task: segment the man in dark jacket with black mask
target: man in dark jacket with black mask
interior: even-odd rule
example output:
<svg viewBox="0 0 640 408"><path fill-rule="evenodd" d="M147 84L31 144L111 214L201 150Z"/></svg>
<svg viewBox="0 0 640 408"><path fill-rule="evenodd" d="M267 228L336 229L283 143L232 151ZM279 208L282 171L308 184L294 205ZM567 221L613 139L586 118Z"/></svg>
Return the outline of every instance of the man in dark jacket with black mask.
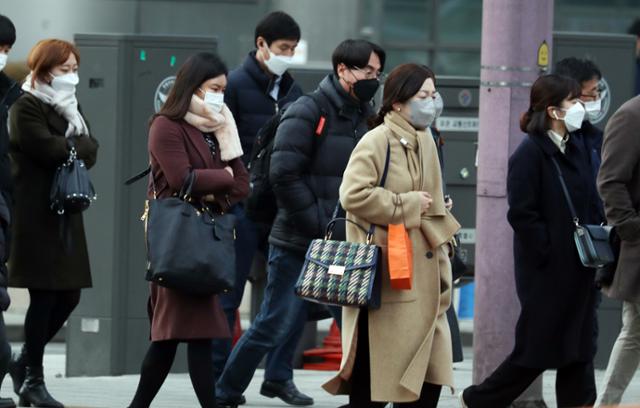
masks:
<svg viewBox="0 0 640 408"><path fill-rule="evenodd" d="M4 312L9 308L10 300L7 290L7 272L6 263L9 253L10 233L10 212L12 183L11 178L11 166L8 151L9 144L8 125L8 111L10 107L22 93L20 85L10 78L3 72L7 62L8 55L16 39L15 27L9 18L0 14L0 310ZM11 356L11 349L7 340L5 324L2 314L0 314L0 385L6 374ZM10 398L0 398L0 408L15 407L14 401Z"/></svg>
<svg viewBox="0 0 640 408"><path fill-rule="evenodd" d="M379 78L385 62L385 53L380 47L365 40L346 40L337 47L332 56L333 72L321 81L314 97L305 96L293 103L285 112L277 131L271 160L270 181L276 197L278 210L269 238L268 282L260 312L250 328L241 338L232 352L216 387L216 394L222 407L235 406L227 402L233 400L245 390L264 355L287 339L294 328L307 318L307 304L295 295L294 286L301 270L308 245L313 239L322 237L338 201L340 182L353 148L368 129L367 121L373 114L371 101L379 86ZM285 401L293 405L311 405L313 401ZM263 384L263 395L269 396L269 383ZM287 386L287 392L297 391L291 381Z"/></svg>
<svg viewBox="0 0 640 408"><path fill-rule="evenodd" d="M294 19L284 12L276 11L267 15L257 24L254 35L255 50L251 51L240 67L230 72L225 93L225 102L232 113L236 122L244 153L243 158L244 164L248 164L256 136L260 128L285 105L294 101L302 95L302 91L287 71L301 35L300 28ZM236 247L236 279L234 290L219 297L232 331L236 321L236 311L240 304L256 251L261 250L266 255L268 247L267 240L270 225L255 222L248 218L242 203L232 209L237 218L236 227L237 234ZM293 358L296 347L302 333L302 327L287 340L270 352L265 368L265 382L276 385L280 384L282 389L293 376ZM215 340L213 357L217 378L221 373L231 350L231 339L226 339ZM288 396L302 400L309 398L301 394ZM245 401L241 394L234 402L241 404Z"/></svg>

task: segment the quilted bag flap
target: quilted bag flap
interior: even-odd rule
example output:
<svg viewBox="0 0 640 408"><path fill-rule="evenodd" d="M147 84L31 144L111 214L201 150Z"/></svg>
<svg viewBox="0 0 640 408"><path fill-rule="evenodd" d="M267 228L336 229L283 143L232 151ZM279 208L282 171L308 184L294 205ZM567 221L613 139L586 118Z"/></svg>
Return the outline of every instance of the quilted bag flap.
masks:
<svg viewBox="0 0 640 408"><path fill-rule="evenodd" d="M375 246L370 244L328 240L320 239L316 239L311 242L306 255L308 261L326 269L346 272L352 270L372 268L376 266L377 260L377 251Z"/></svg>

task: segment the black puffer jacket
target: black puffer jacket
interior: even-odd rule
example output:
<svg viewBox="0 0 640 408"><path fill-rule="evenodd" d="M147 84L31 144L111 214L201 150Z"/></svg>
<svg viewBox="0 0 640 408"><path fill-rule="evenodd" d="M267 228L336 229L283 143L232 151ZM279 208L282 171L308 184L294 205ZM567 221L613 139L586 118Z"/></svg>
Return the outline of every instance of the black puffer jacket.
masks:
<svg viewBox="0 0 640 408"><path fill-rule="evenodd" d="M9 154L8 111L12 104L19 98L22 93L20 85L11 79L4 73L0 71L0 195L0 286L7 287L7 271L4 264L7 260L9 252L10 238L10 211L12 200L12 185L11 166Z"/></svg>
<svg viewBox="0 0 640 408"><path fill-rule="evenodd" d="M359 140L368 130L366 122L373 112L369 104L361 104L344 90L332 73L322 80L318 89L320 96L326 98L327 106L325 128L321 138L316 134L322 110L314 100L306 96L299 99L289 107L283 117L276 134L270 169L270 180L277 200L278 212L271 231L269 242L274 245L297 251L306 251L311 240L322 236L337 203L343 174L353 149Z"/></svg>
<svg viewBox="0 0 640 408"><path fill-rule="evenodd" d="M2 72L0 72L0 191L3 195L6 201L7 205L11 205L11 193L12 189L11 172L11 165L9 157L8 111L11 106L21 95L22 91L20 85Z"/></svg>
<svg viewBox="0 0 640 408"><path fill-rule="evenodd" d="M275 77L269 75L262 70L255 56L256 51L252 51L246 58L242 65L229 73L227 87L225 91L225 102L231 111L236 122L244 153L243 158L245 165L248 163L255 138L258 131L276 112L276 107L281 108L288 103L294 101L302 95L302 90L294 81L291 75L287 71L283 74L279 90L277 103L270 94L275 84Z"/></svg>

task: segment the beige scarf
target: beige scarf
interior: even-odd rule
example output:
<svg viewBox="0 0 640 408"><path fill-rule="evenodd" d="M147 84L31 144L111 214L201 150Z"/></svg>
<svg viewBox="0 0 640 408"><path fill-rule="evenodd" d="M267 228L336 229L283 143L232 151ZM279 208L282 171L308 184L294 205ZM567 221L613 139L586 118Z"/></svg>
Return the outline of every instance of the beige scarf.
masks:
<svg viewBox="0 0 640 408"><path fill-rule="evenodd" d="M421 216L421 231L432 248L436 248L450 240L455 232L460 228L459 224L446 208L444 198L442 183L442 175L436 146L429 129L421 130L416 130L401 116L395 112L390 112L385 117L384 124L391 132L392 137L397 138L405 148L408 165L408 172L413 184L413 190L429 192L433 200L427 213Z"/></svg>
<svg viewBox="0 0 640 408"><path fill-rule="evenodd" d="M407 158L409 165L409 174L412 180L414 191L426 191L430 193L433 199L431 206L430 215L437 216L444 216L446 213L442 184L442 180L437 149L434 141L429 129L421 130L417 130L410 125L405 119L395 112L390 112L385 117L384 123L392 132L393 136L399 140L402 145L406 147ZM424 168L425 164L428 168L426 174L433 174L433 177L424 177L425 173Z"/></svg>
<svg viewBox="0 0 640 408"><path fill-rule="evenodd" d="M189 109L184 118L184 120L204 133L214 133L219 144L221 161L228 162L242 156L243 152L236 124L232 114L225 104L220 113L213 112L205 105L203 100L197 96L193 94Z"/></svg>

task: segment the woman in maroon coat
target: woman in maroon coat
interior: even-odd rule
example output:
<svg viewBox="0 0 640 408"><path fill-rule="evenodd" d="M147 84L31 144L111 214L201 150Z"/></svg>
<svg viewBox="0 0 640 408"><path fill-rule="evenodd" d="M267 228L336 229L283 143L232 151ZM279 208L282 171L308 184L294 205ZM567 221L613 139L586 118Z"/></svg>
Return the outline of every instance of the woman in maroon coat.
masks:
<svg viewBox="0 0 640 408"><path fill-rule="evenodd" d="M149 134L149 150L152 172L149 184L148 196L162 198L178 193L189 172L194 171L193 198L208 206L213 212L222 213L228 211L231 206L247 196L249 187L247 172L241 160L242 151L235 123L230 112L223 102L227 70L223 62L214 54L200 53L189 58L179 70L173 87L161 111L152 118ZM211 339L229 337L230 331L217 296L196 297L152 283L148 309L151 325L151 344L142 365L140 382L130 408L149 407L173 364L178 342L188 343L188 361L190 377L200 404L204 407L215 407L214 376Z"/></svg>

